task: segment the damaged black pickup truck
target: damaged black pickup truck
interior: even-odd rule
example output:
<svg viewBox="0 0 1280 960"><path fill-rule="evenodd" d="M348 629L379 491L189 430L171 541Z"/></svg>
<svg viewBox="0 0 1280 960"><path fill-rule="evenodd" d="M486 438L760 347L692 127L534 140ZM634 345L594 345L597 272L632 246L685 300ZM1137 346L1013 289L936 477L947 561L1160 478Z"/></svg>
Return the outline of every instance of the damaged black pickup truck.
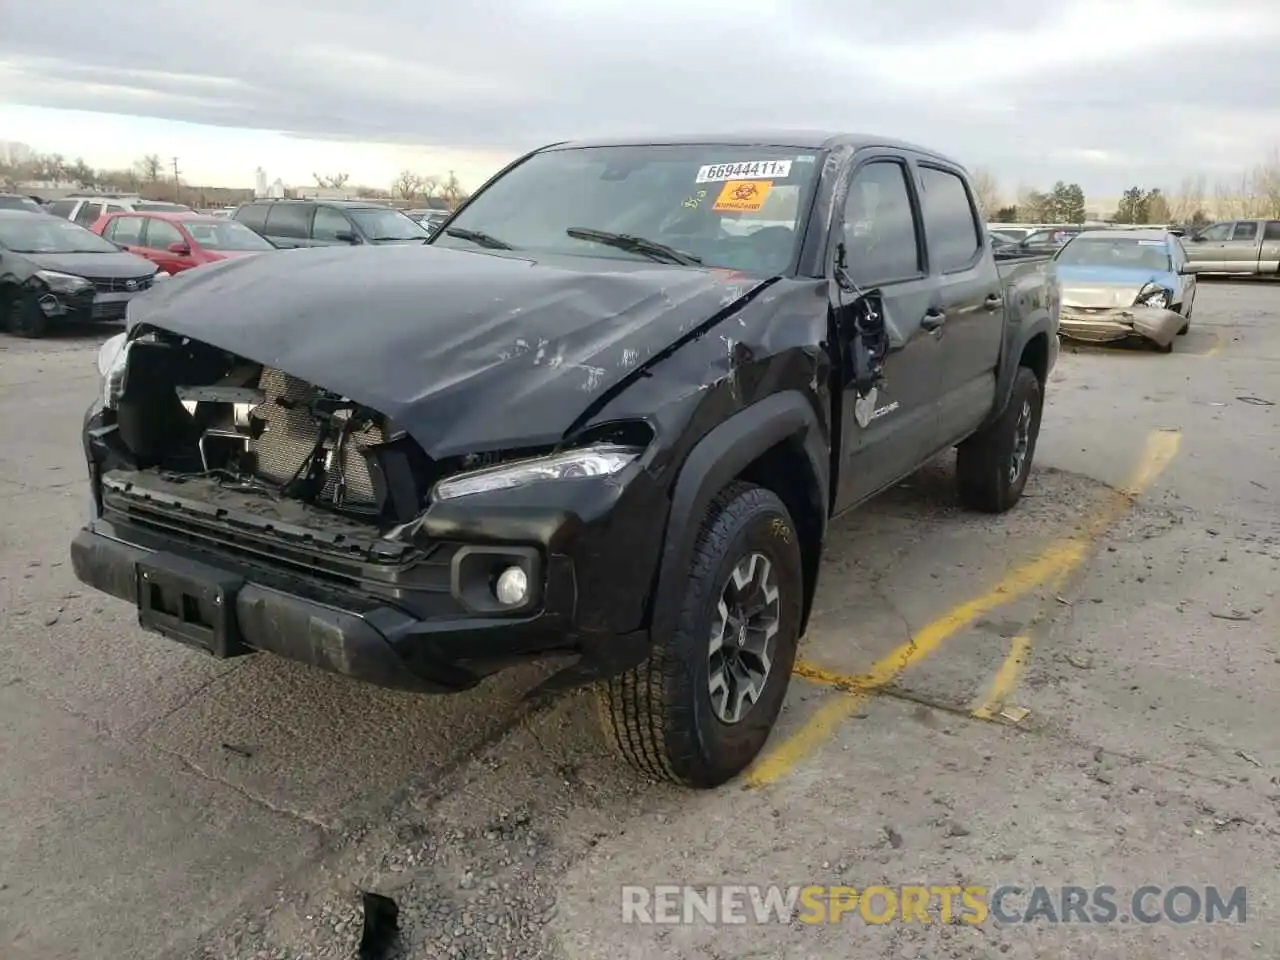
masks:
<svg viewBox="0 0 1280 960"><path fill-rule="evenodd" d="M626 759L648 774L703 788L723 783L750 765L775 725L811 607L829 522L956 445L960 500L979 511L1002 512L1018 502L1035 452L1045 386L1057 355L1058 291L1047 261L996 264L965 170L937 154L880 138L793 134L556 144L519 158L485 185L424 246L291 250L192 270L131 305L127 334L102 349L102 393L84 421L92 516L70 548L81 581L136 605L140 626L223 658L262 650L386 686L428 692L462 691L510 664L566 659L540 690L595 684L606 729Z"/></svg>

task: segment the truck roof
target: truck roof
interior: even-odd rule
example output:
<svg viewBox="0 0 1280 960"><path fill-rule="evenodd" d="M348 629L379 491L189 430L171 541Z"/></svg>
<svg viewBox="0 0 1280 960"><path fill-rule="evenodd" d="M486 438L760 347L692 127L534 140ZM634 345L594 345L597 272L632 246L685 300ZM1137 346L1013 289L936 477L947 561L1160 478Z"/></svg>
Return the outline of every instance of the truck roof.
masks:
<svg viewBox="0 0 1280 960"><path fill-rule="evenodd" d="M778 146L815 150L824 150L839 147L861 148L879 146L912 151L952 163L957 162L934 150L894 138L869 134L823 130L774 129L700 134L656 134L606 138L594 138L560 142L549 145L543 149L559 149L606 146L677 145L703 144L729 146Z"/></svg>

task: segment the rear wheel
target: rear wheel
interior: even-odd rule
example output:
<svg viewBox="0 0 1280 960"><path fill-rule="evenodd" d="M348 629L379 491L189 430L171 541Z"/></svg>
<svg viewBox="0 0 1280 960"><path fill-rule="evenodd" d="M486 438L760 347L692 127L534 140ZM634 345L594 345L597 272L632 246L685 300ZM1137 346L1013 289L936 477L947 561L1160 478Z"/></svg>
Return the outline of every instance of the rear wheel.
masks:
<svg viewBox="0 0 1280 960"><path fill-rule="evenodd" d="M712 502L698 534L689 574L679 587L682 592L676 628L670 636L654 637L649 658L637 667L600 685L598 692L603 727L621 756L640 773L689 786L710 789L745 771L766 743L788 688L798 643L804 583L799 543L788 510L774 492L744 483L733 483Z"/></svg>
<svg viewBox="0 0 1280 960"><path fill-rule="evenodd" d="M978 433L964 441L957 449L957 482L961 501L968 508L990 513L999 513L1009 510L1020 499L1033 461L1042 414L1043 394L1039 379L1029 367L1018 367L1008 404L999 417Z"/></svg>

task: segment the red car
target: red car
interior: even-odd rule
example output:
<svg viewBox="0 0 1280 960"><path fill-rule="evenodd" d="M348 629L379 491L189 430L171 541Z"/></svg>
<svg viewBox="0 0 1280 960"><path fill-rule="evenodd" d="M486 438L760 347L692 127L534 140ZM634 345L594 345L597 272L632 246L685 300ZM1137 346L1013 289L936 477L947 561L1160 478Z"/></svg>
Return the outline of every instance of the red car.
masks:
<svg viewBox="0 0 1280 960"><path fill-rule="evenodd" d="M137 255L146 258L171 275L205 264L277 249L271 242L235 220L190 212L136 212L111 213L96 221L90 229Z"/></svg>

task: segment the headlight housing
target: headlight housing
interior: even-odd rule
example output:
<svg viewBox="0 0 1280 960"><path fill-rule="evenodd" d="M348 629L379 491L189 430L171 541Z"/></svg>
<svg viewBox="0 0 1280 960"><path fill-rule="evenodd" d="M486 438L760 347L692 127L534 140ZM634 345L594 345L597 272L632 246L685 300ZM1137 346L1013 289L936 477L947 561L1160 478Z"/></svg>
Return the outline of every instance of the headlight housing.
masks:
<svg viewBox="0 0 1280 960"><path fill-rule="evenodd" d="M102 386L102 401L105 408L114 410L123 390L124 380L131 343L127 341L127 333L122 333L114 336L105 342L99 350L97 361L99 371L103 379Z"/></svg>
<svg viewBox="0 0 1280 960"><path fill-rule="evenodd" d="M160 270L153 275L153 281L158 281L171 278L171 275L168 271Z"/></svg>
<svg viewBox="0 0 1280 960"><path fill-rule="evenodd" d="M1171 303L1172 295L1169 290L1162 288L1152 288L1140 292L1136 305L1162 309L1168 309Z"/></svg>
<svg viewBox="0 0 1280 960"><path fill-rule="evenodd" d="M519 487L534 482L608 476L617 473L636 460L643 448L613 444L596 444L545 456L526 459L463 473L439 481L432 490L432 499L436 501L450 500L469 495Z"/></svg>
<svg viewBox="0 0 1280 960"><path fill-rule="evenodd" d="M45 283L51 292L65 294L76 294L93 288L93 283L85 278L57 271L40 269L35 272L35 276Z"/></svg>

